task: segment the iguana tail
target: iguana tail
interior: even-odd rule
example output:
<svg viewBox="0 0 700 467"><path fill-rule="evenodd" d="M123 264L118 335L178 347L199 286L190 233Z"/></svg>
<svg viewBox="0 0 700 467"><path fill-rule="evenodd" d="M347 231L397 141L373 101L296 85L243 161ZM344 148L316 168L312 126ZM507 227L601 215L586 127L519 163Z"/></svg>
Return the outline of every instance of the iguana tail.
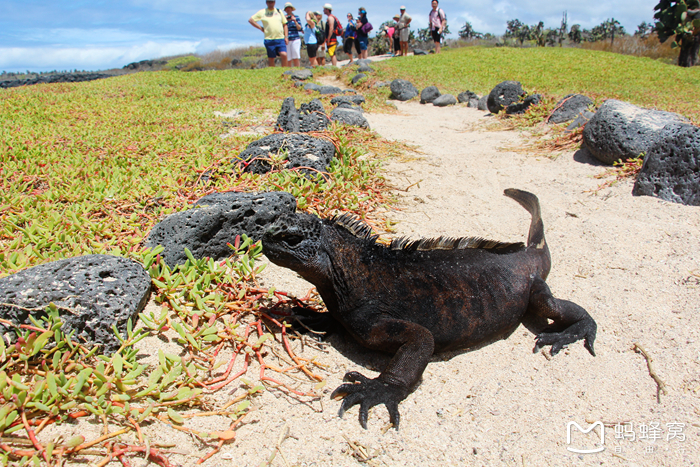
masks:
<svg viewBox="0 0 700 467"><path fill-rule="evenodd" d="M505 195L515 200L529 212L532 216L527 244L528 248L533 247L540 249L544 249L546 245L544 234L544 229L541 214L539 200L534 194L514 188L510 188L503 191Z"/></svg>

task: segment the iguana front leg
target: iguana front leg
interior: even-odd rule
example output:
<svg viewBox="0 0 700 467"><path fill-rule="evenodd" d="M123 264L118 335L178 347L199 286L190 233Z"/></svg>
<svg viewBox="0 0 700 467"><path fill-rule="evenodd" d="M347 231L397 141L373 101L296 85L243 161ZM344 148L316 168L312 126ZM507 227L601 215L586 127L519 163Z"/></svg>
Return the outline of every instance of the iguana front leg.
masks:
<svg viewBox="0 0 700 467"><path fill-rule="evenodd" d="M538 335L536 344L533 351L537 352L546 345L551 345L551 354L555 355L565 346L582 339L584 340L584 347L595 357L594 345L597 329L596 323L584 308L570 301L554 298L544 280L538 277L535 280L531 289L528 311L552 320L553 324Z"/></svg>
<svg viewBox="0 0 700 467"><path fill-rule="evenodd" d="M361 426L366 429L369 408L382 403L388 408L391 423L398 429L399 419L398 404L407 397L411 390L418 382L434 350L433 335L424 327L407 321L385 318L366 328L368 337L360 340L365 347L395 354L385 370L375 379L368 378L357 372L347 372L343 380L352 383L341 385L331 394L331 398L343 397L343 401L339 410L340 417L352 406L360 403L359 419Z"/></svg>

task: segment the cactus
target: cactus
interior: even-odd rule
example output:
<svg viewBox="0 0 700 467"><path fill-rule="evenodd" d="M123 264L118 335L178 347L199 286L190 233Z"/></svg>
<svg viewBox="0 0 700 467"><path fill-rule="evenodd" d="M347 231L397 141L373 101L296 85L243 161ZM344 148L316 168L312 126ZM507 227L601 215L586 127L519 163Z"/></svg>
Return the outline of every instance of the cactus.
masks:
<svg viewBox="0 0 700 467"><path fill-rule="evenodd" d="M672 47L681 47L678 61L679 66L688 67L696 64L700 47L700 2L696 0L661 0L654 8L655 25L654 29L662 43L674 35L675 37Z"/></svg>

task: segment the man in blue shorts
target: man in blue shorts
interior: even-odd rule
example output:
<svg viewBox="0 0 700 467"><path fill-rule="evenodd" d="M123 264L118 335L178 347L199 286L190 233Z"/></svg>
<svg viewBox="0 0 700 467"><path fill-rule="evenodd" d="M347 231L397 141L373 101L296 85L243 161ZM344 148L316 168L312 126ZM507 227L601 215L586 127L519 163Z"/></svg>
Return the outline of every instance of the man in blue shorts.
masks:
<svg viewBox="0 0 700 467"><path fill-rule="evenodd" d="M283 67L287 67L287 55L288 31L287 22L285 14L275 7L275 0L266 0L266 9L260 10L249 19L250 24L264 33L264 43L267 53L269 66L274 68L275 62L275 58L279 56ZM262 27L257 23L262 21Z"/></svg>

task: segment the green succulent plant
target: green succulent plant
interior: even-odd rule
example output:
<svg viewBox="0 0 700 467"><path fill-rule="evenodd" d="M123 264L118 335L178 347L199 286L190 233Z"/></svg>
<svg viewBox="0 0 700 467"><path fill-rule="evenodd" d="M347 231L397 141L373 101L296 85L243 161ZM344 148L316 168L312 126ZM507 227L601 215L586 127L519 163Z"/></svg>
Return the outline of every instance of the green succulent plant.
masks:
<svg viewBox="0 0 700 467"><path fill-rule="evenodd" d="M675 37L672 47L681 47L678 64L685 67L692 66L697 62L698 52L700 48L700 2L696 0L662 0L654 7L655 13L655 24L654 29L662 43L671 37Z"/></svg>

